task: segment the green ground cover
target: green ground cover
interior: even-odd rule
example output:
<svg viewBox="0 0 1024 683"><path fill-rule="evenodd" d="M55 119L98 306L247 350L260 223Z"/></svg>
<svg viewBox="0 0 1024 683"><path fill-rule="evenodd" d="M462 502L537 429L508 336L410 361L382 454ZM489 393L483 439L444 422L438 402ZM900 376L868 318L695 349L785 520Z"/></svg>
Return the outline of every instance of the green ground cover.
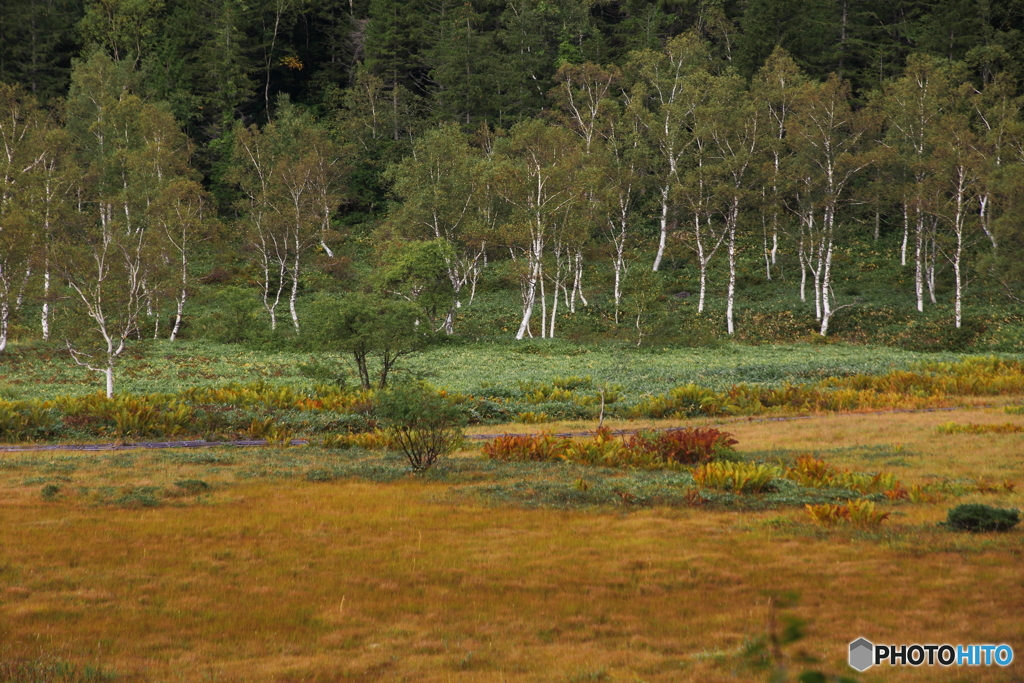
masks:
<svg viewBox="0 0 1024 683"><path fill-rule="evenodd" d="M550 383L555 377L589 376L594 384L607 383L620 385L625 398L665 392L690 381L719 391L740 382L777 386L787 382L813 382L827 377L863 373L872 374L907 368L922 362L952 362L971 355L957 352L924 353L898 349L843 344L725 345L714 348L662 348L639 351L618 343L581 345L558 339L500 343L451 344L434 347L403 360L396 377L424 379L438 388L454 392L494 395L520 391L520 383ZM254 350L239 345L189 341L138 342L117 366L116 391L130 394L171 393L189 388L262 381L275 386L310 388L325 380L309 370L312 365L352 380L349 359L341 354ZM89 394L102 389L101 376L75 365L60 349L35 345L15 345L0 358L0 399L20 399ZM1005 358L1024 358L1024 354L998 354Z"/></svg>

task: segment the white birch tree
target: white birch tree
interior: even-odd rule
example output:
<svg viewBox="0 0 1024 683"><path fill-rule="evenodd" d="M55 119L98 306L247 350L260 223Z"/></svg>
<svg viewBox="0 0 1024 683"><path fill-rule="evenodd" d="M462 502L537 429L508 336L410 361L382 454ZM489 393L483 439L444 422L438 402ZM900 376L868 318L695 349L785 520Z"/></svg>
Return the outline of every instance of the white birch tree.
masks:
<svg viewBox="0 0 1024 683"><path fill-rule="evenodd" d="M284 100L275 119L262 128L237 126L235 133L234 165L230 176L245 194L241 206L250 230L250 239L259 259L263 305L268 314L272 331L277 327L277 308L287 288L289 313L296 333L301 331L296 304L306 257L310 250L323 243L330 224L330 214L340 202L343 183L347 173L342 147L335 142L323 125Z"/></svg>
<svg viewBox="0 0 1024 683"><path fill-rule="evenodd" d="M104 375L107 396L113 396L115 360L124 352L128 339L140 335L140 320L152 299L157 277L160 231L154 224L154 208L165 189L177 180L190 174L188 141L167 109L144 101L133 92L130 65L115 62L99 51L74 69L67 109L67 125L83 169L80 185L80 218L62 231L56 260L60 275L71 291L66 312L65 345L75 362Z"/></svg>
<svg viewBox="0 0 1024 683"><path fill-rule="evenodd" d="M915 282L916 307L919 312L924 310L924 291L928 268L928 249L929 231L927 197L927 183L931 173L930 161L933 137L930 133L945 109L949 95L949 78L932 57L924 55L911 55L903 77L887 83L881 100L888 128L887 142L896 149L910 178L904 194L904 209L907 215L904 246L912 226L914 236Z"/></svg>
<svg viewBox="0 0 1024 683"><path fill-rule="evenodd" d="M504 227L507 245L519 261L522 315L515 339L533 336L531 321L539 297L541 308L541 337L547 336L547 305L544 287L544 264L552 234L565 219L571 205L579 201L579 187L576 181L582 156L579 143L570 131L536 120L531 120L516 125L495 153L493 185L496 191L512 208L509 221Z"/></svg>
<svg viewBox="0 0 1024 683"><path fill-rule="evenodd" d="M470 146L466 136L453 124L444 124L427 132L415 141L410 155L388 169L387 177L392 183L392 192L399 201L389 212L386 227L400 237L424 240L442 240L451 248L443 253L448 278L454 295L452 304L446 312L442 326L447 334L453 334L455 314L462 305L462 290L470 285L470 303L475 293L474 284L483 265L488 227L487 213L483 206L488 201L483 157Z"/></svg>
<svg viewBox="0 0 1024 683"><path fill-rule="evenodd" d="M792 143L796 149L799 164L805 169L807 179L804 184L809 195L805 203L808 218L805 222L809 237L814 243L814 254L818 265L814 268L816 309L820 301L820 336L826 336L836 308L832 292L833 267L837 232L842 225L838 212L854 178L872 163L872 157L863 147L873 122L867 115L855 113L851 108L849 84L832 74L823 84L806 84L794 109ZM816 222L815 214L820 215L820 222Z"/></svg>
<svg viewBox="0 0 1024 683"><path fill-rule="evenodd" d="M691 141L691 119L695 105L693 84L688 82L696 71L699 76L710 68L710 56L707 44L696 33L686 33L670 40L663 51L646 50L633 54L628 68L632 83L629 96L631 101L630 111L639 117L648 137L648 144L656 161L652 166L652 174L656 180L659 203L659 239L651 270L658 271L663 260L670 229L674 222L673 199Z"/></svg>
<svg viewBox="0 0 1024 683"><path fill-rule="evenodd" d="M734 318L738 245L741 213L749 199L752 183L754 179L760 142L759 117L753 102L740 77L732 72L713 78L713 95L697 114L698 125L707 129L707 135L713 142L712 156L717 184L715 194L722 205L721 213L724 217L729 271L727 294L726 325L729 336L735 333Z"/></svg>
<svg viewBox="0 0 1024 683"><path fill-rule="evenodd" d="M33 235L29 201L31 182L29 178L37 157L37 128L43 115L32 98L19 87L0 83L0 354L7 349L11 316L19 295L19 285L30 271L33 257Z"/></svg>

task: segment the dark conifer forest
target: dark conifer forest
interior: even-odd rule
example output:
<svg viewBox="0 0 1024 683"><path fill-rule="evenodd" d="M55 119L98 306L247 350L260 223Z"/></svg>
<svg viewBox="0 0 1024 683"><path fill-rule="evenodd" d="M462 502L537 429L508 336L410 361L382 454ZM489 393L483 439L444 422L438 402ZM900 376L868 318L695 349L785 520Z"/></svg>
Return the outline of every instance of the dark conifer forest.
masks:
<svg viewBox="0 0 1024 683"><path fill-rule="evenodd" d="M160 338L336 347L384 330L390 340L411 334L444 340L566 337L583 342L612 338L634 345L704 344L730 337L757 343L822 338L933 349L1019 350L1024 331L1024 123L1021 112L1024 71L1024 1L685 0L581 2L562 0L251 0L15 0L0 4L0 350L13 341L56 344L82 364L105 372L133 339Z"/></svg>

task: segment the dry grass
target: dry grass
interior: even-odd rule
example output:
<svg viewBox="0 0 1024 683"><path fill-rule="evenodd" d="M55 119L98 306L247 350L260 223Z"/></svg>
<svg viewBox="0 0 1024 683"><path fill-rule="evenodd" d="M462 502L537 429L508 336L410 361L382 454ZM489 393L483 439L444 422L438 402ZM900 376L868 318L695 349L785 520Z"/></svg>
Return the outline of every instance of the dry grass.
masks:
<svg viewBox="0 0 1024 683"><path fill-rule="evenodd" d="M348 481L314 484L292 476L251 483L236 477L246 452L233 451L237 464L171 464L154 453L139 453L123 466L83 454L70 485L163 486L180 479L201 478L215 485L208 495L180 497L158 508L128 509L98 505L75 495L45 503L23 469L0 469L0 657L53 655L114 670L125 680L216 681L708 681L765 680L739 656L745 641L765 633L768 594L797 590L802 598L790 612L809 621L807 637L789 649L820 658L817 668L843 673L847 642L861 635L877 642L1009 643L1024 657L1024 587L1020 581L1024 532L975 536L937 529L952 501L883 507L894 514L878 533L820 530L797 508L754 513L689 509L574 511L452 504L447 485L411 479L389 484ZM948 479L1016 480L1018 491L974 494L958 500L1024 507L1024 438L1020 434L940 435L935 427L946 422L1024 422L992 408L953 413L834 416L784 422L733 422L728 427L745 451L813 450L842 468L895 471L906 485ZM1020 660L1009 669L871 669L863 681L1000 681L1021 679ZM847 447L899 445L903 450Z"/></svg>

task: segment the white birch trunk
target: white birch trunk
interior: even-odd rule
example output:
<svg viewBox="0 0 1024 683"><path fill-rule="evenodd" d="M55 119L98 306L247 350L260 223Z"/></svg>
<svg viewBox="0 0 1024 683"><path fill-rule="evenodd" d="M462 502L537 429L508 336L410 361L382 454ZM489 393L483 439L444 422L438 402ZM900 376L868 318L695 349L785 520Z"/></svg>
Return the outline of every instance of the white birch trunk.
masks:
<svg viewBox="0 0 1024 683"><path fill-rule="evenodd" d="M554 339L555 335L556 321L559 301L557 280L556 279L555 290L553 293L552 307L550 319L549 332L549 337Z"/></svg>
<svg viewBox="0 0 1024 683"><path fill-rule="evenodd" d="M546 327L547 323L547 305L544 281L542 276L539 280L541 311L541 323L542 327L541 332L541 338L543 339L547 337L547 331Z"/></svg>
<svg viewBox="0 0 1024 683"><path fill-rule="evenodd" d="M903 223L904 227L902 244L901 249L901 265L905 267L907 262L906 258L909 232L909 223L908 208L905 201L903 204Z"/></svg>
<svg viewBox="0 0 1024 683"><path fill-rule="evenodd" d="M821 300L822 308L820 336L826 337L833 311L831 299L831 282L833 251L833 244L834 208L827 206L824 218L823 245L825 253L823 267L821 287Z"/></svg>
<svg viewBox="0 0 1024 683"><path fill-rule="evenodd" d="M521 340L528 334L532 337L530 330L530 322L536 297L537 282L541 274L541 265L540 256L537 252L539 248L537 239L533 239L528 256L528 270L525 283L522 289L523 316L516 336L516 340Z"/></svg>
<svg viewBox="0 0 1024 683"><path fill-rule="evenodd" d="M4 352L8 344L9 324L9 307L6 300L0 303L0 353Z"/></svg>
<svg viewBox="0 0 1024 683"><path fill-rule="evenodd" d="M987 209L990 201L989 194L985 192L978 197L979 205L979 216L980 224L984 233L989 239L992 245L993 254L997 251L997 243L995 235L991 229L989 223L989 217Z"/></svg>
<svg viewBox="0 0 1024 683"><path fill-rule="evenodd" d="M924 309L924 256L923 252L924 248L924 226L923 224L924 218L919 205L916 209L917 213L916 222L915 267L915 290L917 310L922 313Z"/></svg>
<svg viewBox="0 0 1024 683"><path fill-rule="evenodd" d="M42 337L44 341L49 341L50 337L50 308L49 303L50 277L49 262L47 258L46 266L44 270L43 283L43 301L41 315L41 325Z"/></svg>
<svg viewBox="0 0 1024 683"><path fill-rule="evenodd" d="M930 302L936 305L936 273L937 245L935 237L936 231L936 226L934 221L931 230L925 245L926 249L925 257L926 269L926 278Z"/></svg>
<svg viewBox="0 0 1024 683"><path fill-rule="evenodd" d="M955 282L955 327L959 329L962 323L962 285L961 266L962 244L962 237L959 233L957 236L957 246L953 262Z"/></svg>
<svg viewBox="0 0 1024 683"><path fill-rule="evenodd" d="M730 336L734 334L734 312L736 269L736 235L739 206L739 196L734 196L730 207L728 223L728 245L729 277L727 297L727 309L726 313L727 325L727 332Z"/></svg>
<svg viewBox="0 0 1024 683"><path fill-rule="evenodd" d="M667 238L669 195L670 186L667 184L662 187L661 194L661 204L660 227L659 244L652 269L655 273L659 270L666 246Z"/></svg>
<svg viewBox="0 0 1024 683"><path fill-rule="evenodd" d="M703 313L705 305L707 274L707 266L710 259L705 257L703 240L701 238L701 218L700 214L695 212L694 216L695 226L696 246L698 254L699 276L699 284L698 313Z"/></svg>
<svg viewBox="0 0 1024 683"><path fill-rule="evenodd" d="M293 267L290 274L292 280L292 284L289 301L289 310L296 333L300 333L300 326L296 308L296 303L299 284L300 268L300 253L297 248L293 262Z"/></svg>

